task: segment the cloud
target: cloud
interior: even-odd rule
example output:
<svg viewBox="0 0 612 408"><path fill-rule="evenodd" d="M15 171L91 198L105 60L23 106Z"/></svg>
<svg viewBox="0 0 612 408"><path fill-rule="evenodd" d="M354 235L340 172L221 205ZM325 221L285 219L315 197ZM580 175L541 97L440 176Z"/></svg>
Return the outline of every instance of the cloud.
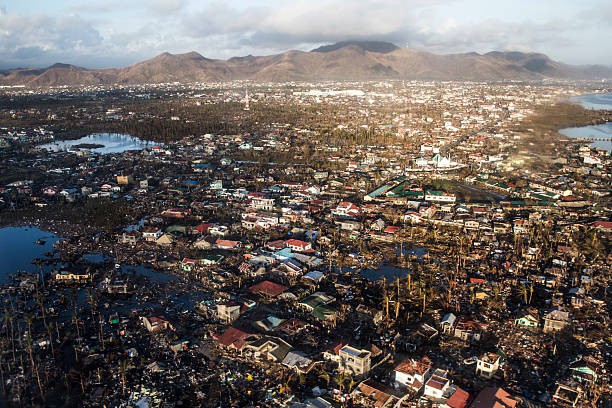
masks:
<svg viewBox="0 0 612 408"><path fill-rule="evenodd" d="M173 14L179 11L184 8L186 4L186 0L154 0L151 5L154 12L164 15Z"/></svg>
<svg viewBox="0 0 612 408"><path fill-rule="evenodd" d="M0 55L4 61L26 61L31 63L34 58L38 59L44 56L53 56L58 58L68 56L74 53L82 54L97 48L102 44L102 37L89 23L77 16L68 16L57 18L44 15L24 15L7 13L0 15Z"/></svg>
<svg viewBox="0 0 612 408"><path fill-rule="evenodd" d="M52 15L6 13L0 9L0 65L40 65L50 62L60 61L92 66L93 61L108 61L104 65L132 63L164 51L175 52L198 51L207 57L222 58L249 54L266 55L292 49L307 50L323 44L352 39L382 40L413 48L441 53L500 50L530 50L567 56L570 60L581 54L583 62L591 54L608 64L612 54L591 43L589 34L597 32L599 37L611 33L607 17L612 14L612 6L603 4L598 13L579 6L561 6L555 17L536 15L527 10L519 16L506 16L486 0L469 0L472 8L483 7L498 15L478 16L456 0L274 0L245 2L241 0L131 0L109 0L105 2L89 2Z"/></svg>

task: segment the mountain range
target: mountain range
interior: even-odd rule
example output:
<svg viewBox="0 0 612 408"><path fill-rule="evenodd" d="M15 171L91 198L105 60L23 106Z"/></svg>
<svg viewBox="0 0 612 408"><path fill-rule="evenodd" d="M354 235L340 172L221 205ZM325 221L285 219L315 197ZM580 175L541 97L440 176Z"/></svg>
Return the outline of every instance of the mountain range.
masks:
<svg viewBox="0 0 612 408"><path fill-rule="evenodd" d="M23 85L31 87L70 85L163 83L170 82L203 82L245 80L278 82L293 81L344 80L379 80L383 79L479 81L565 79L595 79L612 78L612 67L598 65L582 66L568 65L552 60L547 55L536 53L510 52L469 53L442 55L402 48L388 42L374 41L345 41L320 47L308 52L294 50L274 55L236 57L224 60L206 58L196 52L181 54L163 53L153 58L122 68L90 69L59 63L46 68L0 70L0 85Z"/></svg>

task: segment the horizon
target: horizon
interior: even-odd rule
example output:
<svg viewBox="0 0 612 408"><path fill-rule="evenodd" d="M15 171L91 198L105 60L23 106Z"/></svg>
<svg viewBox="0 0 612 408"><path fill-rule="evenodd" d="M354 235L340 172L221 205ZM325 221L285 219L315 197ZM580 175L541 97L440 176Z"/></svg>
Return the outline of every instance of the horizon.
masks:
<svg viewBox="0 0 612 408"><path fill-rule="evenodd" d="M34 0L8 5L0 0L0 55L1 69L42 68L61 63L87 68L119 68L152 58L165 52L176 54L195 52L208 58L221 60L248 55L274 55L290 50L309 51L320 46L353 40L390 42L400 47L444 55L474 52L482 54L493 51L507 52L512 51L542 53L554 60L573 65L612 65L612 50L598 45L596 39L612 37L612 5L602 0L594 0L577 4L570 0L557 1L554 6L522 0L491 3L484 0L406 0L335 0L297 1L281 0L274 3L268 0L258 1L198 2L194 0L137 0L126 5L116 0L83 4L77 0L63 0L51 3L41 0Z"/></svg>

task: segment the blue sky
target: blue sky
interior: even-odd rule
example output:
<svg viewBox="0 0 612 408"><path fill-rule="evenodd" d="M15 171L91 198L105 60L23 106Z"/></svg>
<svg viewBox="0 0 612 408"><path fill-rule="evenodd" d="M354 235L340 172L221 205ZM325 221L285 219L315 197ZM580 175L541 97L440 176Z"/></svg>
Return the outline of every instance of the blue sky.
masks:
<svg viewBox="0 0 612 408"><path fill-rule="evenodd" d="M106 67L123 66L166 52L176 53L196 51L209 58L228 58L233 56L273 54L290 49L308 50L320 45L350 39L388 40L400 46L440 53L480 52L512 50L542 52L554 59L573 64L599 64L612 65L612 48L607 43L612 36L612 2L607 0L367 0L107 0L0 0L0 68L46 66L60 61L87 67Z"/></svg>

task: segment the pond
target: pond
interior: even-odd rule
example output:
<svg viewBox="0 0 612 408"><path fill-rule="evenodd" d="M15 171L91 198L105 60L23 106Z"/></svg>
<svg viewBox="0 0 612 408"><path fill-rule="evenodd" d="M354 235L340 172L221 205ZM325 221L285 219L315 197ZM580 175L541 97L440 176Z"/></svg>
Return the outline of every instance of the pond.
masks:
<svg viewBox="0 0 612 408"><path fill-rule="evenodd" d="M82 149L88 150L93 153L100 154L120 153L131 150L142 150L157 145L155 142L145 141L133 136L126 134L104 133L95 133L75 140L66 140L49 143L37 146L52 152L81 150Z"/></svg>

